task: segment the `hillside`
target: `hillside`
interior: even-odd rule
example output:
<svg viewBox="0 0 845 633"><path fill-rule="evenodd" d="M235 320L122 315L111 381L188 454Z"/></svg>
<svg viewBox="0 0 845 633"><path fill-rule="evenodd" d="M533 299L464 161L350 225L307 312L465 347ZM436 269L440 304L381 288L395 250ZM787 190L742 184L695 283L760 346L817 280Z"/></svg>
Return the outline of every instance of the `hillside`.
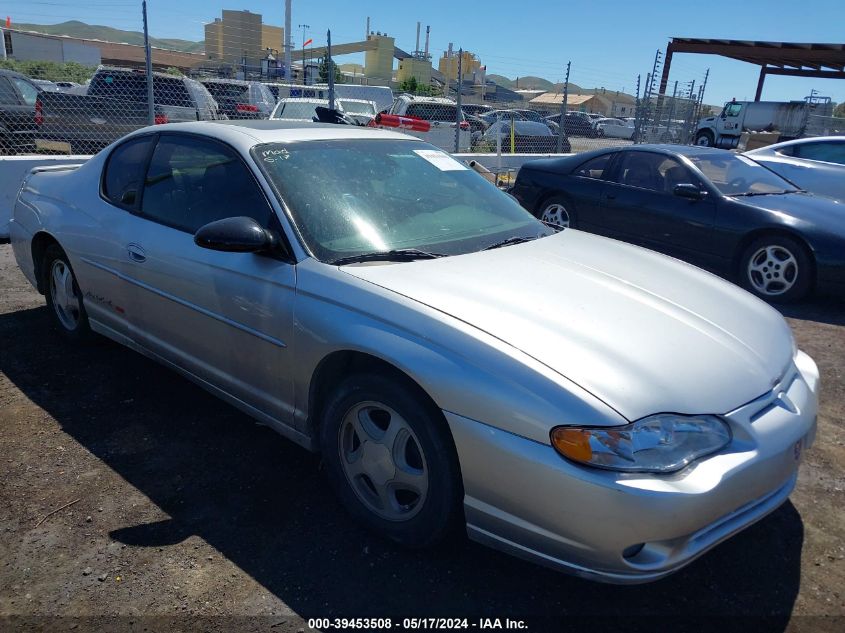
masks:
<svg viewBox="0 0 845 633"><path fill-rule="evenodd" d="M90 25L76 20L50 25L28 24L20 23L14 24L12 28L54 35L63 35L80 38L138 45L143 45L143 33L138 31L127 31L99 25ZM158 38L150 37L150 45L159 48L188 52L204 52L204 43L178 39Z"/></svg>
<svg viewBox="0 0 845 633"><path fill-rule="evenodd" d="M510 79L504 76L496 74L486 74L487 78L499 85L512 90L540 90L556 92L562 92L563 88L563 83L554 83L544 78L533 76L518 77L518 87L516 79ZM569 89L569 93L581 93L588 92L575 84L570 82Z"/></svg>

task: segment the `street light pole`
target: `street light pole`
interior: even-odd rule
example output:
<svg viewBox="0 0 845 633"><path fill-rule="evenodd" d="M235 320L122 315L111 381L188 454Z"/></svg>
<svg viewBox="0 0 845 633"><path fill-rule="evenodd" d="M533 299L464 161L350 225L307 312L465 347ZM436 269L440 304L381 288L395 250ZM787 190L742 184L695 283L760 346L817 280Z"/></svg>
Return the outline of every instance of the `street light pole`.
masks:
<svg viewBox="0 0 845 633"><path fill-rule="evenodd" d="M302 29L302 57L303 79L302 84L306 86L307 80L307 70L305 62L305 31L311 27L306 24L299 24L298 27Z"/></svg>

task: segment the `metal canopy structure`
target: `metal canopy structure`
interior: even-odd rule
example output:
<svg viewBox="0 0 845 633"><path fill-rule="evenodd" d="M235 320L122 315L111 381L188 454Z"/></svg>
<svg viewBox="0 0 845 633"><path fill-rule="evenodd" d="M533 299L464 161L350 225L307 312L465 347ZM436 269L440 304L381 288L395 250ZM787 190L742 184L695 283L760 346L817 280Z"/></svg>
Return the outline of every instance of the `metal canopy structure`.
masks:
<svg viewBox="0 0 845 633"><path fill-rule="evenodd" d="M660 85L660 94L664 94L667 86L673 53L688 53L717 55L761 66L760 73L754 101L760 100L766 75L774 75L834 79L845 79L845 44L773 42L715 39L672 38L667 47Z"/></svg>

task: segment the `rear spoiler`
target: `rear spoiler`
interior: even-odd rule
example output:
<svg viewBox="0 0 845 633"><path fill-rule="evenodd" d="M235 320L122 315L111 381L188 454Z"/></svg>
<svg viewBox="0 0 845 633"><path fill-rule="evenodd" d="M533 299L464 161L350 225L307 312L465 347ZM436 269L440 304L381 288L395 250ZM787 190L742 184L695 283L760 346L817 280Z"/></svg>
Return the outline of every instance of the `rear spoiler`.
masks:
<svg viewBox="0 0 845 633"><path fill-rule="evenodd" d="M34 167L30 170L30 174L34 174L38 173L47 172L70 171L78 169L84 162L58 165L47 165Z"/></svg>

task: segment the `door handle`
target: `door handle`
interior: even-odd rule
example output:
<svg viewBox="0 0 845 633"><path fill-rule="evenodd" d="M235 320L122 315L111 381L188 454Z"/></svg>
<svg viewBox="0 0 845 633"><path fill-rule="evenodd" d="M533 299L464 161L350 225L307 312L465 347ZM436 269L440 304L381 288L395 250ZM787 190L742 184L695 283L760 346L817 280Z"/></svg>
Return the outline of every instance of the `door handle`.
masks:
<svg viewBox="0 0 845 633"><path fill-rule="evenodd" d="M127 244L127 252L130 258L131 259L136 262L144 262L146 259L146 255L144 249L140 245L133 243Z"/></svg>

